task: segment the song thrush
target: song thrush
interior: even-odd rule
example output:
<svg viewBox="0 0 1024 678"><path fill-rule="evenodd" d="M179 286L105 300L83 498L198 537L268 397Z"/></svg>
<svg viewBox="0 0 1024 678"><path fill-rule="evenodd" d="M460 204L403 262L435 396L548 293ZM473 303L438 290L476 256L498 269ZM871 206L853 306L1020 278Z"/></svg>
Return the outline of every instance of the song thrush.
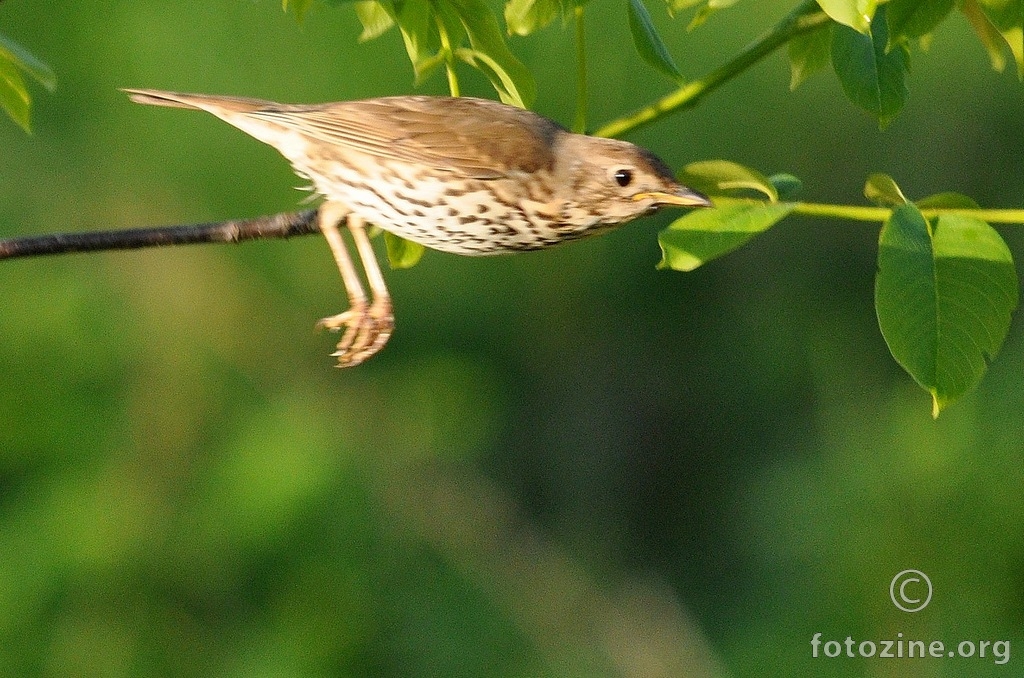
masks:
<svg viewBox="0 0 1024 678"><path fill-rule="evenodd" d="M370 224L430 248L465 255L486 255L543 248L605 231L666 205L690 207L710 205L706 197L677 183L667 165L648 150L626 142L573 134L554 122L529 111L487 100L425 96L401 96L315 105L288 105L247 98L212 96L143 89L125 89L133 101L146 104L204 110L277 149L324 199L317 222L331 249L347 291L350 309L319 321L318 326L344 332L335 352L339 366L356 366L383 348L394 327L391 299L364 226ZM352 234L372 296L369 301L338 228L343 222Z"/></svg>

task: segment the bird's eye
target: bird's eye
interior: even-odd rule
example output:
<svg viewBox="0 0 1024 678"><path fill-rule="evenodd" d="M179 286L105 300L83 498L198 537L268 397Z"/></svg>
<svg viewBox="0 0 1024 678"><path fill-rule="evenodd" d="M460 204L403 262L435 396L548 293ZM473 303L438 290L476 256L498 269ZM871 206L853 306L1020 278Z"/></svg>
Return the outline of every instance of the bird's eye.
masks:
<svg viewBox="0 0 1024 678"><path fill-rule="evenodd" d="M633 181L633 174L631 170L627 169L618 169L613 174L613 178L620 187L626 187Z"/></svg>

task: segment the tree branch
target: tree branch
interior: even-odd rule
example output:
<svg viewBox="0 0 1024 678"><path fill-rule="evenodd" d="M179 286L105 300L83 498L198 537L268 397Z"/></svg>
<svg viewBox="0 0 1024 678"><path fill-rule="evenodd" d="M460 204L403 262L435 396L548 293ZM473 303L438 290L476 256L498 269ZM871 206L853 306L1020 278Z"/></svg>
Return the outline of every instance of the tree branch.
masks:
<svg viewBox="0 0 1024 678"><path fill-rule="evenodd" d="M634 112L605 124L595 132L593 136L617 138L630 131L653 122L675 111L694 106L708 94L755 64L795 37L822 28L831 20L820 8L815 0L804 0L769 32L756 40L728 62L700 79L686 83L677 90Z"/></svg>
<svg viewBox="0 0 1024 678"><path fill-rule="evenodd" d="M245 219L174 226L32 236L6 239L0 239L0 260L12 258L80 252L133 249L170 245L209 243L234 243L256 239L285 238L318 233L317 217L318 208L298 212L277 214Z"/></svg>

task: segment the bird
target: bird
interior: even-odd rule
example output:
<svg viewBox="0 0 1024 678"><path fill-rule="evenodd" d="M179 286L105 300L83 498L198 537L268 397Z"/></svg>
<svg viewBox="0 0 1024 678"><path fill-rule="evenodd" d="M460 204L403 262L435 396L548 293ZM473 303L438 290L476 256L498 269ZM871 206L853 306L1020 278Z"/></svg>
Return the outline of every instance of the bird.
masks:
<svg viewBox="0 0 1024 678"><path fill-rule="evenodd" d="M344 283L349 303L347 311L321 319L316 326L343 333L333 354L340 368L359 365L384 347L395 327L392 301L366 228L371 225L428 248L463 255L487 255L539 249L598 234L664 207L708 207L708 197L677 182L667 164L649 150L628 142L573 133L552 120L525 109L485 99L423 95L393 96L309 105L282 104L259 99L124 88L132 101L142 104L203 110L277 149L322 200L316 223L327 241ZM341 233L343 227L349 231L371 293L368 297Z"/></svg>

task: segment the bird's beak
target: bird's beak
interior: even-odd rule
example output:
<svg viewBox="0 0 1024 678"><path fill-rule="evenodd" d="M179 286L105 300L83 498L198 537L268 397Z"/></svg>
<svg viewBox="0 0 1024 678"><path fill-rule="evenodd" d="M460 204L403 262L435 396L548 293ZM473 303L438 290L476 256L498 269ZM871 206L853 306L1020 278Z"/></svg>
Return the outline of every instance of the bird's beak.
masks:
<svg viewBox="0 0 1024 678"><path fill-rule="evenodd" d="M713 206L711 202L705 195L681 185L677 190L671 193L667 192L655 191L640 193L633 196L633 200L636 201L647 199L653 200L657 205L667 205L685 207L708 207Z"/></svg>

